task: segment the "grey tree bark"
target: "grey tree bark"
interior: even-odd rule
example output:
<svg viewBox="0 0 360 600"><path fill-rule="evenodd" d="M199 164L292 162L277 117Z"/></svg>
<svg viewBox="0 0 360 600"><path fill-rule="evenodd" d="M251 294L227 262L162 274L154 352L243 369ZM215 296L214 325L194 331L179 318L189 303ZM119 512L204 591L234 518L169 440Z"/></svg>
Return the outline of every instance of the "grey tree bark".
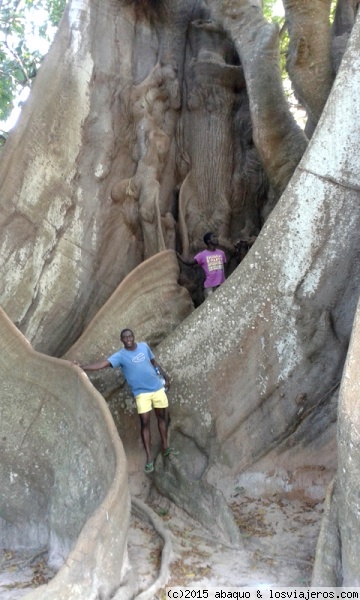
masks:
<svg viewBox="0 0 360 600"><path fill-rule="evenodd" d="M359 308L358 306L349 350L342 380L339 405L338 430L338 466L336 476L328 491L325 513L317 546L312 582L313 586L359 586L360 576L358 561L359 551L358 537L359 525L359 500L358 489L360 457L359 432L359 332Z"/></svg>
<svg viewBox="0 0 360 600"><path fill-rule="evenodd" d="M360 183L356 148L360 142L358 90L360 26L359 20L355 27L337 79L315 134L287 189L273 211L253 248L237 270L212 298L194 313L161 344L161 360L174 375L173 438L182 451L190 480L201 478L223 489L231 482L258 481L259 474L276 472L292 490L297 479L317 467L333 470L336 464L335 426L337 409L336 399L348 346L359 292L360 276L358 255L359 241L359 203ZM339 528L345 556L334 555L332 564L343 560L341 575L348 585L357 585L358 573L351 547L352 531L359 529L356 496L351 501L351 527L347 525L345 513L333 511L326 530ZM350 502L347 493L357 486L357 444L349 458L350 430L344 424L339 431L339 442L345 470L337 482L339 501ZM346 410L351 422L357 418L349 405ZM353 468L349 469L348 464L354 452Z"/></svg>
<svg viewBox="0 0 360 600"><path fill-rule="evenodd" d="M354 25L359 6L358 0L339 0L336 6L335 15L332 30L332 55L334 68L336 73L340 65L351 32Z"/></svg>
<svg viewBox="0 0 360 600"><path fill-rule="evenodd" d="M358 149L360 144L358 91L359 22L355 27L334 88L306 154L307 141L289 113L279 81L277 30L263 20L259 2L246 0L164 2L159 12L155 4L111 1L73 0L69 5L55 41L16 131L6 144L0 167L1 210L0 217L0 300L12 320L38 350L58 356L78 350L73 344L84 330L84 356L93 352L91 332L103 326L101 310L107 300L113 308L105 327L117 338L122 325L136 327L144 314L149 315L143 277L152 269L157 289L161 290L167 320L161 335L160 360L173 377L171 437L181 450L181 462L157 460L154 479L158 489L224 533L228 540L238 543L238 533L222 494L229 486L260 473L265 478L274 469L293 486L304 473L325 471L328 478L336 461L334 428L337 395L359 292L359 233L360 229ZM178 267L173 250L181 246L192 253L201 247L200 231L215 228L229 244L240 232L258 229L268 186L259 161L278 196L286 189L247 257L215 295L175 328L169 316L174 298L182 302L178 314L191 313L189 295L178 290ZM131 469L141 469L133 416L122 388L111 391L109 402L124 439ZM119 298L116 292L131 271L137 304L132 323L120 323L115 306L125 306L129 297ZM145 318L144 328L151 339L157 334ZM244 191L236 188L240 181L251 199L243 208ZM107 356L106 340L96 349ZM209 7L218 20L212 23Z"/></svg>
<svg viewBox="0 0 360 600"><path fill-rule="evenodd" d="M294 0L284 0L286 22L290 38L290 42L287 57L287 69L296 95L306 109L310 121L316 124L319 119L330 92L334 77L331 50L331 36L329 20L331 0L316 0L310 3Z"/></svg>
<svg viewBox="0 0 360 600"><path fill-rule="evenodd" d="M262 13L261 1L255 0L243 0L218 2L214 0L207 0L213 13L233 39L243 67L249 99L253 130L253 139L270 182L277 196L281 196L306 148L307 142L306 138L289 111L280 76L278 36L277 27L267 22Z"/></svg>
<svg viewBox="0 0 360 600"><path fill-rule="evenodd" d="M190 238L192 252L202 248L200 229L219 229L224 238L238 239L245 224L249 234L259 230L261 207L267 197L258 198L257 190L262 187L263 170L252 148L243 152L233 136L237 112L248 130L250 122L248 111L240 109L242 79L231 42L214 27L207 27L204 22L210 18L208 8L194 0L157 5L145 12L136 3L106 2L100 6L93 0L85 0L68 4L57 36L40 72L31 97L24 109L20 122L5 146L0 167L0 185L2 201L0 244L0 301L12 320L40 351L60 356L68 349L126 275L145 259L164 249L175 248L179 210L181 214L181 235L185 245ZM177 196L185 197L186 181L196 181L189 204L189 184L185 206L179 209ZM236 188L241 180L247 181L248 200L243 208L238 205L243 193ZM194 96L191 80L210 70ZM212 94L210 84L215 73L218 81L216 94ZM188 43L186 33L192 22L193 33ZM228 148L226 154L220 151L221 144ZM191 96L185 96L188 84ZM226 102L218 102L221 94ZM206 164L211 156L213 165Z"/></svg>

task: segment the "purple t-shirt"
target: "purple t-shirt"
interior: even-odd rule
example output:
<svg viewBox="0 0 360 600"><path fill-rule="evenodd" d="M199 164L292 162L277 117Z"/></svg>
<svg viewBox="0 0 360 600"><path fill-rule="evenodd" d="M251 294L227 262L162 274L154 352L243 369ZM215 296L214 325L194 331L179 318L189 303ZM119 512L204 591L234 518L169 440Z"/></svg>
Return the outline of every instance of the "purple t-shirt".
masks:
<svg viewBox="0 0 360 600"><path fill-rule="evenodd" d="M221 285L225 281L224 266L226 262L226 257L223 251L218 249L213 250L205 250L197 254L194 258L203 269L205 273L206 277L204 284L204 288L215 287Z"/></svg>

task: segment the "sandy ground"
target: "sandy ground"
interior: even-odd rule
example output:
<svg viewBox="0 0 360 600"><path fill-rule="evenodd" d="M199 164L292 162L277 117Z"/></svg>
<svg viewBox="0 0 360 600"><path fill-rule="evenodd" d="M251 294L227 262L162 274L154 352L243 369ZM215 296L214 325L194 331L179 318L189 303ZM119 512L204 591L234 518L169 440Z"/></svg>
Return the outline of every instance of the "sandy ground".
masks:
<svg viewBox="0 0 360 600"><path fill-rule="evenodd" d="M22 597L32 589L47 582L54 576L54 572L47 566L47 553L38 549L16 552L10 549L3 549L2 547L0 557L1 557L0 580L0 596L1 600L16 600Z"/></svg>
<svg viewBox="0 0 360 600"><path fill-rule="evenodd" d="M305 586L310 584L314 555L323 509L321 503L311 505L303 501L286 499L276 496L266 499L243 497L234 498L231 505L242 535L244 546L242 550L234 550L222 545L216 540L211 539L208 533L184 513L172 508L167 512L164 508L153 506L173 535L174 559L170 568L171 576L167 586L181 586L202 585L207 587L230 586L256 586L260 585ZM156 575L154 565L158 567L160 558L160 546L155 535L146 524L135 519L130 534L130 555L137 567L138 577L143 589L148 586ZM158 593L158 598L165 598L165 588ZM149 547L152 560L149 563L146 557Z"/></svg>
<svg viewBox="0 0 360 600"><path fill-rule="evenodd" d="M243 538L243 549L235 550L223 546L183 512L166 502L154 499L150 506L160 517L171 534L174 552L170 570L171 575L167 585L186 586L196 585L211 586L256 586L260 585L299 586L309 586L314 555L323 510L322 503L310 504L303 500L286 498L276 495L266 498L252 498L236 493L231 500L231 506ZM53 574L46 564L46 554L38 555L39 550L25 553L16 553L8 549L2 549L0 577L0 600L16 600L23 597L31 588L46 582ZM160 562L162 542L149 524L133 516L129 536L129 557L136 571L140 589L146 589L156 578ZM160 600L165 599L165 587L155 596Z"/></svg>

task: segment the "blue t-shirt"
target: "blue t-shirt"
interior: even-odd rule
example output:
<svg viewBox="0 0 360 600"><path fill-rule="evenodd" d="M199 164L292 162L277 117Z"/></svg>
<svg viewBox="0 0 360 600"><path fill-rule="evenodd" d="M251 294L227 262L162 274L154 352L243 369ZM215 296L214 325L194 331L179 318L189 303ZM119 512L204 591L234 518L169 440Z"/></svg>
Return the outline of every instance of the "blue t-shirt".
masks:
<svg viewBox="0 0 360 600"><path fill-rule="evenodd" d="M132 392L135 397L142 393L147 393L160 390L163 386L150 360L155 357L148 345L144 342L138 342L135 350L129 350L124 348L116 352L107 359L111 364L113 368L121 367L124 376L131 389Z"/></svg>

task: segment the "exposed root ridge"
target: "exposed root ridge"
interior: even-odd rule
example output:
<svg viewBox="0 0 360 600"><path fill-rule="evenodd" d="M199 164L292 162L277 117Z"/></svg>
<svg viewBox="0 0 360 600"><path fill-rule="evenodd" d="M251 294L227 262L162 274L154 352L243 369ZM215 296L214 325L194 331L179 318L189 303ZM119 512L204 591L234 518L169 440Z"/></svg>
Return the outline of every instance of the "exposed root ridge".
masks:
<svg viewBox="0 0 360 600"><path fill-rule="evenodd" d="M134 597L134 600L150 600L157 591L167 583L169 576L169 565L171 561L172 547L172 543L170 534L164 526L162 521L150 507L137 498L132 497L132 512L141 518L141 519L149 521L158 535L163 539L164 543L161 555L161 563L157 579L145 590Z"/></svg>

